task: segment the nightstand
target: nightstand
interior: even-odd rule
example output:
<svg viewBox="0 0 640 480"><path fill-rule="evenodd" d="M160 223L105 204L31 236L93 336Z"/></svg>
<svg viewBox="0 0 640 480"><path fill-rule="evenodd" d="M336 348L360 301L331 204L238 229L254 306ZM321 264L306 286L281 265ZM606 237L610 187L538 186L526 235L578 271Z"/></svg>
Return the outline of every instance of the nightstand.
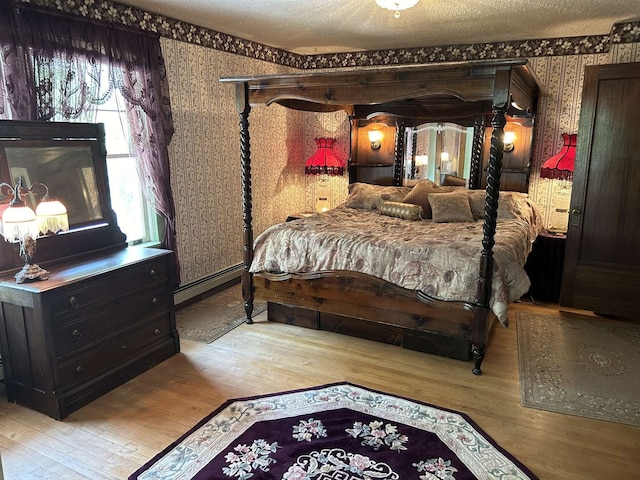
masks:
<svg viewBox="0 0 640 480"><path fill-rule="evenodd" d="M530 278L531 284L528 294L534 302L538 300L547 302L556 303L559 301L561 288L566 238L566 234L543 231L538 236L534 242L530 253L524 268Z"/></svg>

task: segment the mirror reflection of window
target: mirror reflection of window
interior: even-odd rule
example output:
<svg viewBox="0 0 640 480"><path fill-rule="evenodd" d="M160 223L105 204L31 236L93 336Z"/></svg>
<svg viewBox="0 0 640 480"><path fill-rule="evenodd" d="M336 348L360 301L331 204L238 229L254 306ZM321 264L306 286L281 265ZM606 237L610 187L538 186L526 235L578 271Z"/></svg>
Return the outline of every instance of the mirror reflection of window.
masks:
<svg viewBox="0 0 640 480"><path fill-rule="evenodd" d="M4 152L11 181L14 186L21 177L25 187L29 188L35 183L43 183L47 186L49 195L63 203L67 209L70 227L79 227L103 218L103 214L93 164L92 142L80 140L68 141L58 141L52 147L49 141L33 140L14 147L15 141L7 141ZM38 199L31 193L26 196L25 200L31 208L35 209Z"/></svg>
<svg viewBox="0 0 640 480"><path fill-rule="evenodd" d="M452 123L433 122L407 128L405 142L406 147L405 158L405 179L413 180L428 179L439 185L446 174L453 175L468 179L471 165L471 161L473 138L473 127L466 127Z"/></svg>

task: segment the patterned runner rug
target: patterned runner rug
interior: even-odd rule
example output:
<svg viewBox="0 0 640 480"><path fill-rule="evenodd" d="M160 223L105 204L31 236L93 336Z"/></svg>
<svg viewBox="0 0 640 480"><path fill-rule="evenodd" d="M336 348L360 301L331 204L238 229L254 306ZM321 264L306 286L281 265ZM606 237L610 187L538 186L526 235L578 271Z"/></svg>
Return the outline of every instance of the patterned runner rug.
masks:
<svg viewBox="0 0 640 480"><path fill-rule="evenodd" d="M200 300L176 311L176 324L180 337L206 343L210 343L245 322L246 317L240 283L232 286L214 294L207 296ZM267 309L266 302L254 301L253 317Z"/></svg>
<svg viewBox="0 0 640 480"><path fill-rule="evenodd" d="M303 390L229 401L133 474L128 479L187 479L210 480L236 479L329 480L398 480L535 479L534 475L498 445L463 414L345 383L340 383Z"/></svg>
<svg viewBox="0 0 640 480"><path fill-rule="evenodd" d="M517 312L517 329L521 395L521 401L524 406L633 425L640 425L640 377L637 372L640 361L640 325L632 323L602 318L573 315L541 315L525 312Z"/></svg>

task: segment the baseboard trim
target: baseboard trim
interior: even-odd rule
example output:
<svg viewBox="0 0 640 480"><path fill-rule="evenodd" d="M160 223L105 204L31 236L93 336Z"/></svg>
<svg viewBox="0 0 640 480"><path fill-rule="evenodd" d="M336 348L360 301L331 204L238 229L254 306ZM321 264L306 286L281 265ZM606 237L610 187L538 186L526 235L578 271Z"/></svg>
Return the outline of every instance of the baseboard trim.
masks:
<svg viewBox="0 0 640 480"><path fill-rule="evenodd" d="M178 306L183 303L195 297L226 283L237 279L241 277L243 269L243 264L238 264L210 275L199 280L178 288L174 292L174 305Z"/></svg>

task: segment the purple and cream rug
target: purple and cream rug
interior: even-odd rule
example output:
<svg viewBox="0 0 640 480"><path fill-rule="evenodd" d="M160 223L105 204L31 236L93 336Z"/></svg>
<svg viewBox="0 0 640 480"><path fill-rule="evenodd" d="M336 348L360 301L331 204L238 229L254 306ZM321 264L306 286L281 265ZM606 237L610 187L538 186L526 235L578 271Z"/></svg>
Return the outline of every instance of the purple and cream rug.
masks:
<svg viewBox="0 0 640 480"><path fill-rule="evenodd" d="M287 480L395 480L537 479L533 474L487 435L464 414L346 383L341 383L301 390L228 401L187 433L130 476L129 480L155 479L172 480L278 479Z"/></svg>

